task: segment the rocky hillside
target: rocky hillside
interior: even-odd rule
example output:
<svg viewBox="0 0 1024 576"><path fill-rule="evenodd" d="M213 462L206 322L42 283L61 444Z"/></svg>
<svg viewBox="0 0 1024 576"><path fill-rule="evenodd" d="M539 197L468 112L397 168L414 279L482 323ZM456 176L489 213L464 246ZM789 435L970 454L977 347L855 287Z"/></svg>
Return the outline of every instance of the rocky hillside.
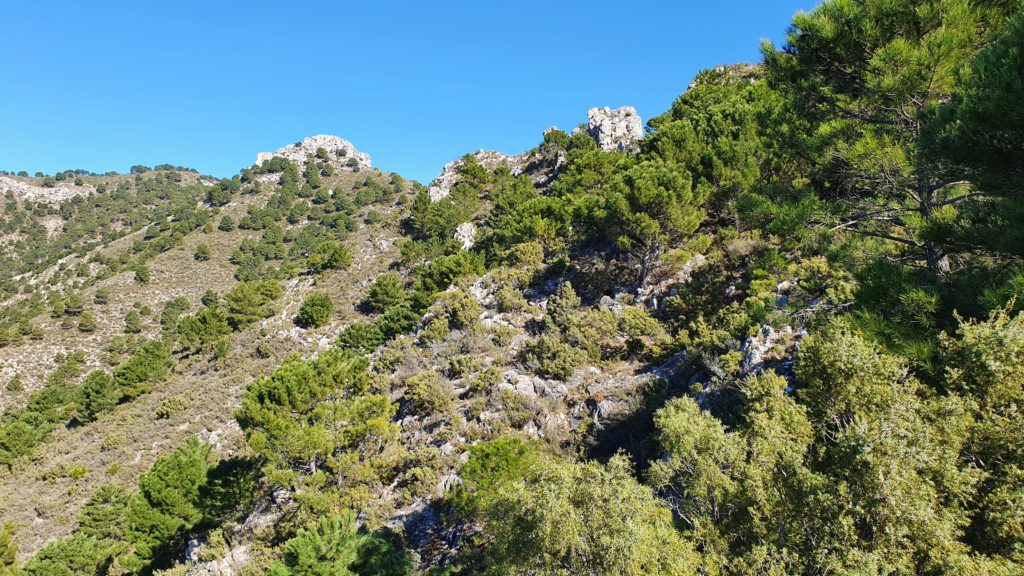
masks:
<svg viewBox="0 0 1024 576"><path fill-rule="evenodd" d="M535 148L513 155L483 150L454 160L427 186L371 168L370 157L336 136L315 136L266 154L231 179L213 179L178 166L133 167L131 174L2 175L0 322L0 575L371 575L1017 574L1024 562L1021 414L1024 377L1024 261L1009 214L1018 213L1020 128L999 106L1019 100L1023 17L1008 5L913 6L827 2L797 19L783 50L764 48L765 62L706 69L664 113L644 123L633 108L593 108L578 130L548 129Z"/></svg>

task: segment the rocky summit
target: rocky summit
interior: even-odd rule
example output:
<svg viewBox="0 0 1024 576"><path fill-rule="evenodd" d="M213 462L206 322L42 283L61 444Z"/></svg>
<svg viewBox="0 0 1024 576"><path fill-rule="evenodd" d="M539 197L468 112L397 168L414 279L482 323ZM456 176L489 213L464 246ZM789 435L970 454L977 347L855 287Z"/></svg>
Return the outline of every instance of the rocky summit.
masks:
<svg viewBox="0 0 1024 576"><path fill-rule="evenodd" d="M644 137L643 124L641 118L635 109L629 105L614 110L608 107L598 108L592 108L587 112L588 122L587 131L603 151L617 150L622 151L631 149Z"/></svg>
<svg viewBox="0 0 1024 576"><path fill-rule="evenodd" d="M310 157L319 157L336 165L348 167L371 168L371 158L368 154L358 151L352 143L339 137L330 135L314 135L273 152L262 152L257 155L255 164L259 165L275 157L282 157L298 165L304 165Z"/></svg>

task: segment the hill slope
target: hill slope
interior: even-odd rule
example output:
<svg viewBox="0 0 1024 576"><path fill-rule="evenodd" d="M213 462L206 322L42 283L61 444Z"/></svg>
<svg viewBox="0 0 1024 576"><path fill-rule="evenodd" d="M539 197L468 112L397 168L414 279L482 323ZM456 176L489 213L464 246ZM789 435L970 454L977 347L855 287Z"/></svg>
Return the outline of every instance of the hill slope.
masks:
<svg viewBox="0 0 1024 576"><path fill-rule="evenodd" d="M4 175L3 249L24 258L4 263L1 368L6 383L0 429L2 515L15 524L0 531L0 573L24 561L24 575L71 574L819 574L824 573L1011 574L1020 572L1023 362L1022 253L1005 214L1018 212L1020 127L998 114L999 104L1020 93L1018 45L1024 31L1018 6L828 3L798 18L784 50L765 49L765 62L703 71L666 112L643 125L633 110L593 109L579 131L548 130L536 148L512 156L484 150L449 163L428 187L377 171L348 141L321 135L267 154L231 180L215 180L170 165L119 176L70 173L36 179ZM857 41L836 37L837 20Z"/></svg>

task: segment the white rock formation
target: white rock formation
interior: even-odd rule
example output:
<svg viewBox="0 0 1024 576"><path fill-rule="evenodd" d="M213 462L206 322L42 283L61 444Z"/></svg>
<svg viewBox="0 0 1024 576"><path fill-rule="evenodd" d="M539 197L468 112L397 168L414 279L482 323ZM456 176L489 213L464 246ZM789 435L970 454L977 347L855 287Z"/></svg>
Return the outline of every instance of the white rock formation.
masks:
<svg viewBox="0 0 1024 576"><path fill-rule="evenodd" d="M471 249L475 244L477 229L475 225L471 222L464 222L457 227L454 238L459 241L464 249Z"/></svg>
<svg viewBox="0 0 1024 576"><path fill-rule="evenodd" d="M588 112L588 133L603 150L630 150L644 135L642 119L633 107L626 106L614 110L608 107L600 108L591 108Z"/></svg>
<svg viewBox="0 0 1024 576"><path fill-rule="evenodd" d="M743 355L740 370L740 377L762 371L767 363L766 357L777 347L784 349L790 347L799 336L790 326L785 326L778 330L766 324L761 326L756 334L747 338L739 350Z"/></svg>
<svg viewBox="0 0 1024 576"><path fill-rule="evenodd" d="M479 164L490 171L502 164L506 164L514 176L518 176L523 172L528 156L524 154L512 156L500 152L485 150L480 150L473 154ZM463 162L462 157L445 165L441 174L429 185L428 192L432 201L438 201L447 197L450 193L452 188L459 180L459 169Z"/></svg>
<svg viewBox="0 0 1024 576"><path fill-rule="evenodd" d="M258 165L275 157L283 157L298 165L305 165L308 155L315 155L318 148L323 148L328 152L327 161L338 166L345 167L350 159L354 158L360 168L371 168L371 159L368 154L358 151L352 143L336 136L328 135L315 135L304 139L300 142L281 148L274 152L262 152L257 155L255 164Z"/></svg>
<svg viewBox="0 0 1024 576"><path fill-rule="evenodd" d="M62 182L51 188L34 185L9 176L0 175L0 195L10 190L17 196L28 200L52 203L59 203L76 196L86 197L95 192L95 188L90 185L75 186L67 182Z"/></svg>

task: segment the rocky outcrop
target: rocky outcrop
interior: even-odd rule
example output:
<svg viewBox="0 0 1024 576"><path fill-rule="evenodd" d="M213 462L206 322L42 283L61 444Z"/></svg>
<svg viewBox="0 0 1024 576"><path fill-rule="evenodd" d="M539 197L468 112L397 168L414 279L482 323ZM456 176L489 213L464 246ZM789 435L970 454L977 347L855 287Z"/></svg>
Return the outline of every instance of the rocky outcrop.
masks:
<svg viewBox="0 0 1024 576"><path fill-rule="evenodd" d="M644 133L642 119L633 107L627 106L616 109L606 108L591 108L588 112L588 133L603 150L609 151L613 150L628 151L633 150L638 142L643 139Z"/></svg>
<svg viewBox="0 0 1024 576"><path fill-rule="evenodd" d="M186 551L185 559L188 564L186 571L187 576L237 576L243 573L252 555L249 544L243 544L236 547L229 547L222 557L207 561L201 561L202 543L194 539L189 541Z"/></svg>
<svg viewBox="0 0 1024 576"><path fill-rule="evenodd" d="M480 150L472 155L480 165L490 171L503 164L508 166L514 176L518 176L523 172L527 159L527 155L508 155L500 152L485 150ZM464 161L462 157L445 165L440 175L432 181L428 189L431 200L436 202L447 197L456 183L460 180L460 168Z"/></svg>
<svg viewBox="0 0 1024 576"><path fill-rule="evenodd" d="M463 249L470 249L475 245L477 230L476 225L471 222L466 222L459 225L456 230L454 238L461 243Z"/></svg>
<svg viewBox="0 0 1024 576"><path fill-rule="evenodd" d="M739 350L743 355L739 373L741 378L761 371L771 362L783 360L790 357L794 345L801 334L794 331L792 327L785 326L777 330L766 324L761 326L755 335L747 338Z"/></svg>
<svg viewBox="0 0 1024 576"><path fill-rule="evenodd" d="M0 175L0 194L9 191L24 199L38 202L59 203L76 196L86 197L95 192L95 187L88 185L76 186L69 183L61 183L53 187L37 186L9 176Z"/></svg>
<svg viewBox="0 0 1024 576"><path fill-rule="evenodd" d="M321 148L327 152L326 160L335 165L342 167L348 167L371 168L371 159L368 154L358 151L352 143L336 136L328 135L317 135L306 138L300 142L281 148L274 152L262 152L258 154L255 163L258 165L275 157L283 157L298 165L305 164L309 156L316 156L317 150ZM350 165L353 158L355 166Z"/></svg>

